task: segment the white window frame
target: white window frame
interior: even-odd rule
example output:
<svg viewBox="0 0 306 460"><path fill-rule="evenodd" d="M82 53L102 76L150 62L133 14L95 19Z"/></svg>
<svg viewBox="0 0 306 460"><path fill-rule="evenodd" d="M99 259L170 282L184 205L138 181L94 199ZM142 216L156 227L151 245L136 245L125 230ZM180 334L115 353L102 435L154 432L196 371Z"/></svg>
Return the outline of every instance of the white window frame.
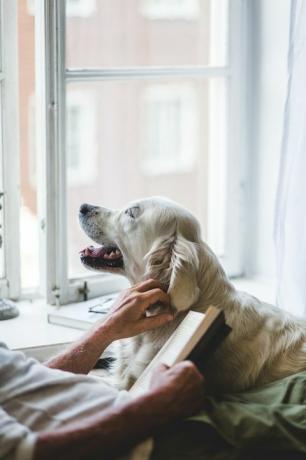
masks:
<svg viewBox="0 0 306 460"><path fill-rule="evenodd" d="M228 89L228 132L229 154L227 181L227 193L230 198L227 203L225 252L222 261L232 276L243 275L245 213L246 207L243 190L246 178L246 150L247 144L246 95L248 32L250 9L249 0L229 0L229 66L200 66L148 67L85 69L65 69L65 3L61 0L42 0L37 3L36 34L36 55L41 57L37 67L36 80L38 84L37 97L37 120L41 121L37 128L37 149L40 153L40 171L38 175L40 179L39 208L42 248L42 270L44 282L44 291L49 302L59 305L74 301L79 301L119 289L123 286L121 277L106 275L91 276L69 280L67 262L66 169L65 144L65 86L71 82L85 82L140 79L161 80L170 78L179 81L189 77L202 79L217 78L227 79ZM219 2L214 0L212 4L217 18ZM213 190L207 200L213 200ZM211 171L217 170L212 167Z"/></svg>
<svg viewBox="0 0 306 460"><path fill-rule="evenodd" d="M0 5L1 27L1 70L0 74L1 96L1 150L0 154L1 172L0 186L1 220L2 226L0 230L2 239L2 256L4 260L3 276L0 280L0 296L15 299L19 297L20 293L20 237L19 233L20 185L19 141L18 90L17 23L17 5L15 0L1 0Z"/></svg>

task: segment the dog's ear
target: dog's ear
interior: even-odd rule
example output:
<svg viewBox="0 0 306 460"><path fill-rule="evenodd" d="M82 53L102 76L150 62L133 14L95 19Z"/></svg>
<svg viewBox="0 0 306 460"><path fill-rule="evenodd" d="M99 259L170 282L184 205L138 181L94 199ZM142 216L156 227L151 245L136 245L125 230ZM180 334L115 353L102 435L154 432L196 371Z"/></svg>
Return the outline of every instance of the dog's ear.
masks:
<svg viewBox="0 0 306 460"><path fill-rule="evenodd" d="M167 288L170 296L172 306L178 311L187 310L195 304L199 297L200 293L197 280L197 275L199 267L199 262L197 244L190 241L180 235L177 235L168 239L156 241L154 245L146 257L146 277L157 279Z"/></svg>
<svg viewBox="0 0 306 460"><path fill-rule="evenodd" d="M196 303L200 294L197 278L199 266L199 262L197 245L181 236L177 236L174 241L171 258L171 274L168 292L171 300L171 304L179 311L186 310Z"/></svg>

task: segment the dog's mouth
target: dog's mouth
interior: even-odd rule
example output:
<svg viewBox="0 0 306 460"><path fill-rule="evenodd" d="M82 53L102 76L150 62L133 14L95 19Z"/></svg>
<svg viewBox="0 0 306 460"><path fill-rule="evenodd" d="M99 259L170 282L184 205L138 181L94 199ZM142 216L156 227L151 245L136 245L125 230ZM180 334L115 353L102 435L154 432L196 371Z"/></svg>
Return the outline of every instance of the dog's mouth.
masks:
<svg viewBox="0 0 306 460"><path fill-rule="evenodd" d="M102 246L98 247L90 246L83 249L80 253L81 262L85 265L91 268L99 270L108 269L123 269L124 265L123 260L123 256L119 248L115 245L110 245L108 246Z"/></svg>

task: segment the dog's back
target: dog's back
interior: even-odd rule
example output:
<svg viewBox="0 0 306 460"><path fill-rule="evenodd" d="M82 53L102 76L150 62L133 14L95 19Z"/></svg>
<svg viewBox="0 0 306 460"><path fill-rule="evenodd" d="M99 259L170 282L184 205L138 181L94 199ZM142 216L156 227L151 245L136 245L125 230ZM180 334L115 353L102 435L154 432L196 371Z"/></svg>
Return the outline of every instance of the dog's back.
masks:
<svg viewBox="0 0 306 460"><path fill-rule="evenodd" d="M205 367L207 381L216 391L240 391L252 387L268 383L306 369L306 321L296 318L274 306L260 301L247 293L234 291L218 306L224 310L227 323L232 327L232 332Z"/></svg>

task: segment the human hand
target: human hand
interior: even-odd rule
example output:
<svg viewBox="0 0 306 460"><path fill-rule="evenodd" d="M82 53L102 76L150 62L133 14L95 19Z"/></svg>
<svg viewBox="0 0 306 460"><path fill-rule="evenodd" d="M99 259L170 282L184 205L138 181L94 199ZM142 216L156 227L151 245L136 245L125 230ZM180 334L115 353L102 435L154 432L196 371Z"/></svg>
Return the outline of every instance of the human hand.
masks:
<svg viewBox="0 0 306 460"><path fill-rule="evenodd" d="M151 382L151 391L158 394L162 405L165 409L165 414L171 420L180 417L185 417L190 416L202 408L204 397L204 378L193 363L190 361L183 361L169 368L161 363L154 371Z"/></svg>
<svg viewBox="0 0 306 460"><path fill-rule="evenodd" d="M170 311L170 298L162 289L161 284L157 281L151 279L140 283L124 291L115 302L103 323L103 329L107 328L111 333L113 340L135 336L143 332L157 328L167 323L174 318ZM154 316L146 317L146 310L157 302L164 305L168 311Z"/></svg>

